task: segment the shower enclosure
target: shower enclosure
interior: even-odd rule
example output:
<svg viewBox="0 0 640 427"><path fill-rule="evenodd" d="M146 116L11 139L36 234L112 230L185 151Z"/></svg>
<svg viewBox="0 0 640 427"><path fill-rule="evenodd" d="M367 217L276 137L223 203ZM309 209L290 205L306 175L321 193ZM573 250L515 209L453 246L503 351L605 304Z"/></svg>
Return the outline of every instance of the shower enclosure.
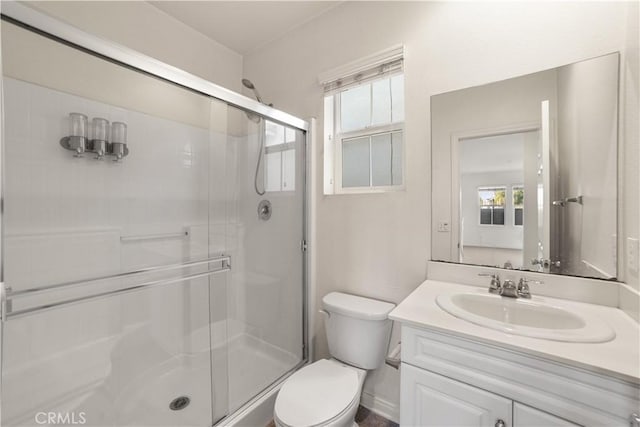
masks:
<svg viewBox="0 0 640 427"><path fill-rule="evenodd" d="M19 5L2 6L2 173L3 202L2 225L1 426L70 425L117 426L208 426L226 423L233 414L248 406L307 360L305 242L306 147L308 123L125 49L104 42Z"/></svg>

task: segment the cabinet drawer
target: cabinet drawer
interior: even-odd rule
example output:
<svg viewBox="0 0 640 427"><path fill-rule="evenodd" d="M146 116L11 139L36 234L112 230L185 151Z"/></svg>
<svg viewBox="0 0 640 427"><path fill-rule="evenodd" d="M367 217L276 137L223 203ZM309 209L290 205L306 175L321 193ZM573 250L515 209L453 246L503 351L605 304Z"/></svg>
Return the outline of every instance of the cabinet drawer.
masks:
<svg viewBox="0 0 640 427"><path fill-rule="evenodd" d="M563 419L539 410L517 402L514 402L513 407L513 422L514 426L519 427L580 427L578 425Z"/></svg>
<svg viewBox="0 0 640 427"><path fill-rule="evenodd" d="M505 348L443 333L402 325L402 362L493 392L586 426L628 426L628 417L640 407L639 387L617 379Z"/></svg>

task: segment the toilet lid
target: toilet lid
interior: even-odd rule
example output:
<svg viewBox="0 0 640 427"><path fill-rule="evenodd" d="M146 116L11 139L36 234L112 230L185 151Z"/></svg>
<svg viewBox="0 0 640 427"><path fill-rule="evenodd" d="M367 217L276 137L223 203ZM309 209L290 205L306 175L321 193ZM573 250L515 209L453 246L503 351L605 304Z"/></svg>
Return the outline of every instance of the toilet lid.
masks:
<svg viewBox="0 0 640 427"><path fill-rule="evenodd" d="M275 405L275 413L278 419L283 423L290 426L311 426L320 424L337 416L348 407L357 395L359 386L358 375L355 371L328 360L320 360L301 369L286 380L277 397Z"/></svg>

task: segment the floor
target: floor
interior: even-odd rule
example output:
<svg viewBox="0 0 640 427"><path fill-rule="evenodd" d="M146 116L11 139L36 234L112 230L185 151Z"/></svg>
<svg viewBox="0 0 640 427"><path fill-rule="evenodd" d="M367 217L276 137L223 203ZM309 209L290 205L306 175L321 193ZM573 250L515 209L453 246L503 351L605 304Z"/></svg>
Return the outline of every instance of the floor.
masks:
<svg viewBox="0 0 640 427"><path fill-rule="evenodd" d="M355 420L359 427L398 427L398 424L372 412L368 409L362 406L359 406L356 416ZM275 427L275 423L272 421L265 427Z"/></svg>
<svg viewBox="0 0 640 427"><path fill-rule="evenodd" d="M362 406L359 406L356 416L355 420L357 424L361 427L398 427L398 424L370 411L370 410Z"/></svg>

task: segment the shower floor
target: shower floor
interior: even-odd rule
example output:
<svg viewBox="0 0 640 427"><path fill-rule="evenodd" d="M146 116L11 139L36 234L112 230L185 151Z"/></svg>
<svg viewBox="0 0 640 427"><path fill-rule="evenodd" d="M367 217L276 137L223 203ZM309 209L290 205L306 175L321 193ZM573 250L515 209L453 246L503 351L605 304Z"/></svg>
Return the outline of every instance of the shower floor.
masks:
<svg viewBox="0 0 640 427"><path fill-rule="evenodd" d="M195 426L210 427L213 418L214 422L237 409L298 363L299 359L294 355L248 334L243 333L231 338L228 347L218 345L213 352L213 365L209 350L177 356L149 368L132 378L127 379L125 384L117 384L113 376L108 374L105 380L87 387L84 392L62 398L56 402L41 403L22 412L22 416L3 418L2 426L40 426L33 417L36 412L52 410L57 412L86 413L86 425L101 426ZM171 400L181 396L190 397L190 404L183 409L175 411L169 408ZM211 366L213 367L213 391L211 381ZM116 396L109 390L118 390Z"/></svg>
<svg viewBox="0 0 640 427"><path fill-rule="evenodd" d="M228 353L228 379L224 377L226 373L222 365L226 359L221 348L214 350L213 372L214 384L213 396L210 401L210 383L209 352L202 352L193 357L183 357L165 368L164 372L154 376L154 380L147 383L133 386L131 394L125 393L122 397L127 404L122 406L121 418L115 425L130 426L158 426L162 425L175 426L210 426L212 410L215 412L213 417L215 421L227 414L226 408L233 412L286 372L295 366L298 360L295 356L250 335L243 334L234 338L230 343ZM168 407L171 400L180 396L188 396L191 400L189 406L179 411L173 411ZM228 406L223 386L228 383Z"/></svg>
<svg viewBox="0 0 640 427"><path fill-rule="evenodd" d="M243 404L288 371L295 367L301 359L290 353L248 334L243 334L232 341L229 350L229 408L233 411L237 409Z"/></svg>
<svg viewBox="0 0 640 427"><path fill-rule="evenodd" d="M213 372L214 386L212 399L210 389L209 352L202 352L194 356L185 356L171 361L162 372L154 373L152 381L132 385L131 391L124 392L120 399L126 404L116 406L121 410L116 426L210 426L213 410L213 419L218 420L237 409L286 372L295 366L298 360L295 356L246 333L231 339L228 349L228 361L224 354L224 348L214 349ZM180 396L188 396L191 400L189 406L181 410L173 411L168 407L171 400ZM224 384L228 384L228 401L225 395ZM222 366L226 360L228 365L228 372Z"/></svg>

